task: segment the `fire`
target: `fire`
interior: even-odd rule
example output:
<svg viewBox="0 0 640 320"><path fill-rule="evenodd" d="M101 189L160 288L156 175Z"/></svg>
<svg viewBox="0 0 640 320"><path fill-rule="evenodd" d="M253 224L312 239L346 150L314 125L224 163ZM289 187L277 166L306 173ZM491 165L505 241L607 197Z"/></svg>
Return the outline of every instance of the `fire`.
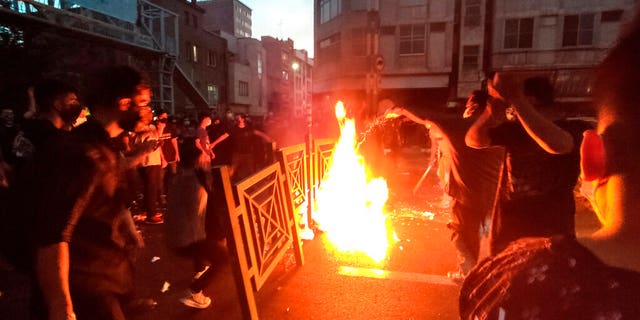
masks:
<svg viewBox="0 0 640 320"><path fill-rule="evenodd" d="M388 197L388 190L386 181L382 178L372 178L368 176L363 157L357 151L357 144L355 124L354 120L346 117L346 113L342 102L337 102L336 107L336 114L340 127L340 137L336 145L331 165L321 184L318 194L314 219L318 224L319 229L324 231L327 239L341 253L364 253L376 262L380 262L385 259L394 240L393 229L388 220L388 215L383 210Z"/></svg>

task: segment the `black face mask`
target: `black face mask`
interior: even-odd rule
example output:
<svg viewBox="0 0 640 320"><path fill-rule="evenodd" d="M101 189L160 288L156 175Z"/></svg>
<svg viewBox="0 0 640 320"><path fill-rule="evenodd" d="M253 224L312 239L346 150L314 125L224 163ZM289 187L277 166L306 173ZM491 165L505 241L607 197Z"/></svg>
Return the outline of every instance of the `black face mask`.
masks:
<svg viewBox="0 0 640 320"><path fill-rule="evenodd" d="M123 130L128 131L133 131L138 122L141 120L139 113L135 108L131 108L125 111L120 110L118 115L118 119L117 123Z"/></svg>
<svg viewBox="0 0 640 320"><path fill-rule="evenodd" d="M58 111L61 118L65 124L71 124L75 122L75 121L79 116L83 109L83 107L79 104L72 104L63 109Z"/></svg>
<svg viewBox="0 0 640 320"><path fill-rule="evenodd" d="M159 119L158 122L163 123L167 123L168 121L168 119L166 118L161 118L163 119Z"/></svg>

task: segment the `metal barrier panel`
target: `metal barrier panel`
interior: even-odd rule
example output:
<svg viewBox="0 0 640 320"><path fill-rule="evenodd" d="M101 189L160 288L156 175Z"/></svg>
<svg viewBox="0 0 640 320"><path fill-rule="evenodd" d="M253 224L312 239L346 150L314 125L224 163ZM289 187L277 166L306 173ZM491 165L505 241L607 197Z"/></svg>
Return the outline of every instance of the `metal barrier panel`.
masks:
<svg viewBox="0 0 640 320"><path fill-rule="evenodd" d="M300 213L301 207L307 202L309 183L306 148L305 144L300 144L292 146L285 147L278 150L277 157L282 166L282 170L285 172L287 180L290 186L292 202L293 202L294 211Z"/></svg>
<svg viewBox="0 0 640 320"><path fill-rule="evenodd" d="M275 163L232 186L227 166L213 168L217 186L221 184L228 211L230 233L227 241L232 260L232 268L239 293L239 297L244 319L257 319L258 315L254 293L259 290L282 259L289 248L293 247L298 266L304 265L301 245L290 195L291 193L286 176L282 172L280 163Z"/></svg>
<svg viewBox="0 0 640 320"><path fill-rule="evenodd" d="M333 158L333 154L335 149L335 145L337 141L334 139L315 139L314 142L314 148L315 156L314 158L316 162L315 169L315 187L317 188L330 168Z"/></svg>

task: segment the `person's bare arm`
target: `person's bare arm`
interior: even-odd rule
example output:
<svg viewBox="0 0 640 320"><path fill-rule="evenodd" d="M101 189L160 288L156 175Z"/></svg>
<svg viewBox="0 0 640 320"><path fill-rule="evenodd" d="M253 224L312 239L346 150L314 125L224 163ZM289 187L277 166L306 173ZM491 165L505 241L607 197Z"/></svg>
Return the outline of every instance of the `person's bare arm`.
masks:
<svg viewBox="0 0 640 320"><path fill-rule="evenodd" d="M518 118L527 132L534 140L537 144L547 152L553 154L566 154L571 152L575 148L572 136L566 131L559 127L550 120L546 118L538 112L530 105L526 99L519 99L514 101L514 107Z"/></svg>
<svg viewBox="0 0 640 320"><path fill-rule="evenodd" d="M253 133L256 135L260 137L265 141L271 143L275 141L269 136L265 133L261 131L253 129Z"/></svg>
<svg viewBox="0 0 640 320"><path fill-rule="evenodd" d="M54 320L75 319L68 281L69 269L69 252L68 243L64 242L60 242L39 248L36 252L36 272L39 285L44 296L48 310L49 320Z"/></svg>
<svg viewBox="0 0 640 320"><path fill-rule="evenodd" d="M215 146L229 137L229 134L227 133L225 133L223 134L210 144L210 148L213 149Z"/></svg>
<svg viewBox="0 0 640 320"><path fill-rule="evenodd" d="M494 110L488 105L483 112L476 120L472 125L467 132L465 136L465 144L469 147L477 149L487 148L491 146L491 139L489 133L490 129L496 126L498 122L494 117Z"/></svg>
<svg viewBox="0 0 640 320"><path fill-rule="evenodd" d="M176 161L180 161L180 155L178 147L178 139L176 138L172 138L171 141L172 147L173 145L175 152L176 150Z"/></svg>
<svg viewBox="0 0 640 320"><path fill-rule="evenodd" d="M427 129L431 129L429 128L434 124L430 120L421 118L416 115L408 110L405 109L401 107L397 107L390 110L386 113L386 116L404 116L410 120L419 124L424 125Z"/></svg>
<svg viewBox="0 0 640 320"><path fill-rule="evenodd" d="M517 117L527 132L534 140L537 144L547 152L553 154L564 154L569 153L575 148L573 138L569 133L558 126L535 109L524 94L523 89L523 82L516 78L497 73L493 81L488 82L489 92L495 92L504 99L510 102L516 111Z"/></svg>

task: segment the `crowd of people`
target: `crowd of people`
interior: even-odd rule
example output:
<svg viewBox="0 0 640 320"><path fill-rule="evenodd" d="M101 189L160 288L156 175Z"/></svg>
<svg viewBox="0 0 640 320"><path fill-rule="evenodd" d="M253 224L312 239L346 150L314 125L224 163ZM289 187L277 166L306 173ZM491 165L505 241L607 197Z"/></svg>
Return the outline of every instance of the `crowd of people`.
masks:
<svg viewBox="0 0 640 320"><path fill-rule="evenodd" d="M636 199L640 194L640 150L632 143L640 133L639 93L634 87L640 76L640 16L607 55L594 76L593 95L599 121L595 127L584 121L567 119L556 106L551 79L542 76L518 77L500 72L491 74L482 89L470 95L464 114L458 118L420 117L401 107L387 112L426 126L445 166L445 189L453 200L451 229L460 264L449 276L462 283L459 299L461 319L637 319L640 315L640 257L637 238L640 233L640 209ZM9 109L1 112L0 195L2 202L2 254L33 279L31 314L33 319L123 319L135 289L133 251L145 245L134 220L152 224L164 224L163 206L167 206L168 246L194 262L194 278L182 303L192 308L207 308L212 302L202 291L211 281L216 262L226 257L223 205L212 179L212 164L229 164L232 180L241 180L257 170L259 145L274 143L268 135L250 126L245 115L225 114L224 118L205 113L199 114L196 128L150 106L152 91L143 75L129 66L109 66L87 75L83 92L59 79L41 80L29 93L33 105L19 122ZM593 204L602 226L595 234L584 238L576 237L574 191L580 172L585 182L594 184ZM490 218L490 256L479 261L481 229ZM134 216L131 209L140 198L143 206ZM91 115L78 121L83 112Z"/></svg>
<svg viewBox="0 0 640 320"><path fill-rule="evenodd" d="M218 155L222 160L216 163L235 167L235 157L247 157L246 149L257 154L253 135L258 135L271 144L273 140L255 128L246 135L235 128L251 129L243 114L228 120L210 129L214 115L205 112L200 115L200 126L192 131L187 121L180 123L165 110L153 110L150 105L152 94L150 86L143 74L129 66L108 66L87 74L82 91L58 78L43 79L28 91L32 104L23 117L15 117L11 110L3 110L0 137L2 144L0 151L0 187L2 226L2 256L18 270L29 275L32 281L30 315L35 319L123 319L136 300L134 275L135 253L145 245L136 223L163 224L169 217L167 243L176 253L194 260L194 279L188 294L180 301L187 306L200 309L209 307L212 300L201 292L212 278L213 265L225 259L224 197L213 186L211 161ZM239 180L256 171L262 163L254 160L248 167L232 172L232 179ZM209 139L218 139L216 143L228 138L230 142L225 149L209 144ZM242 148L236 147L238 143L246 144Z"/></svg>

